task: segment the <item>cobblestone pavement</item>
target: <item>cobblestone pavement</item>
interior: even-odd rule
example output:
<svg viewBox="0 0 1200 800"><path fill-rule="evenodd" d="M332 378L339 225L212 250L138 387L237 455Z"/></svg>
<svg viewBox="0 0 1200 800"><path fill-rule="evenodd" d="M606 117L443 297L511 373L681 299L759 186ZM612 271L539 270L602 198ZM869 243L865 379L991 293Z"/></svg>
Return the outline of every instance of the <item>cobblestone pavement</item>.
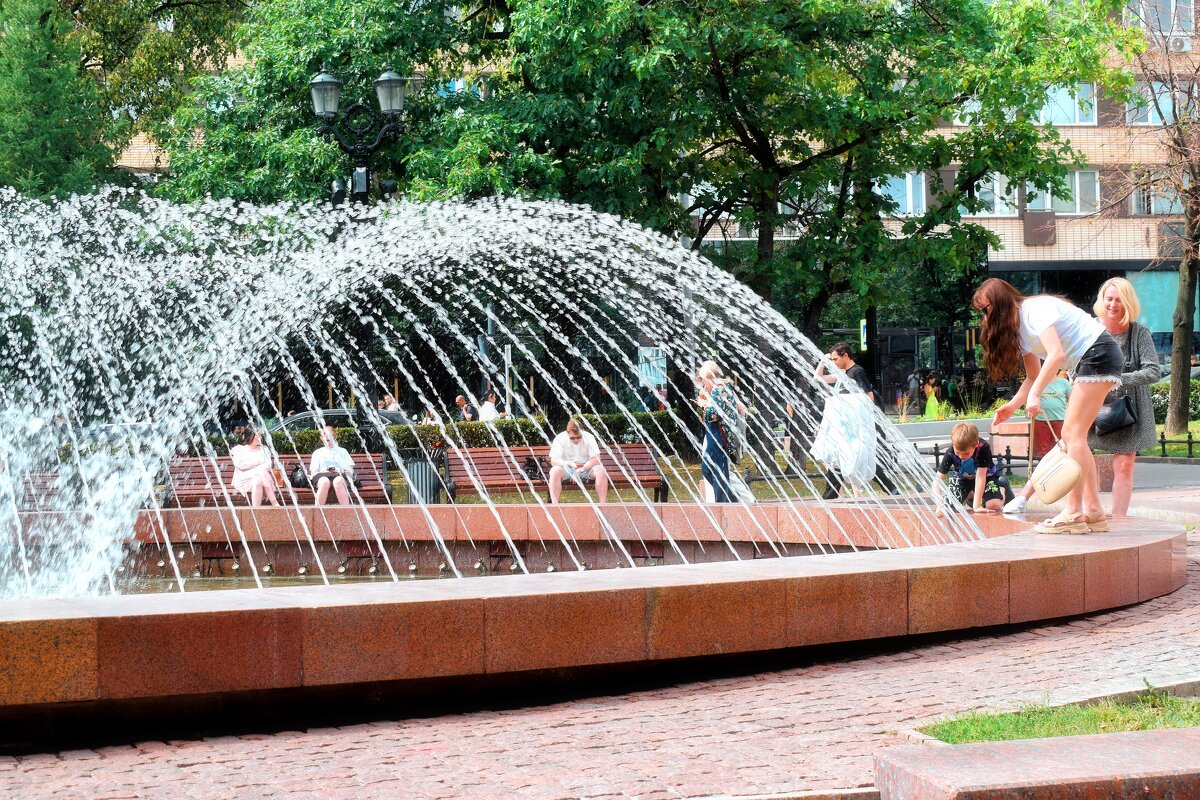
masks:
<svg viewBox="0 0 1200 800"><path fill-rule="evenodd" d="M895 653L523 709L469 713L305 731L126 746L0 759L0 797L24 800L43 798L358 798L663 798L770 793L870 785L873 752L904 741L898 731L919 726L932 718L977 707L1007 709L1038 701L1058 702L1141 687L1144 678L1157 685L1200 679L1200 537L1194 531L1189 540L1189 585L1171 595L1122 610L1000 634L945 640Z"/></svg>

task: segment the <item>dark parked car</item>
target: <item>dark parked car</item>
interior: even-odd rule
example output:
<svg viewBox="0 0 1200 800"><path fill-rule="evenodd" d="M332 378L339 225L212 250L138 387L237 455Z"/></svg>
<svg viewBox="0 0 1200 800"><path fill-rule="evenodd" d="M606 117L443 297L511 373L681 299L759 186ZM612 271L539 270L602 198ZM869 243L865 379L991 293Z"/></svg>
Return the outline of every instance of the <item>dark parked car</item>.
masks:
<svg viewBox="0 0 1200 800"><path fill-rule="evenodd" d="M339 408L317 411L308 411L272 421L266 428L269 433L284 430L290 431L315 430L323 424L329 424L336 428L345 428L354 427L353 420L357 410L348 408ZM388 425L406 425L411 422L403 412L376 411L376 413L386 421Z"/></svg>

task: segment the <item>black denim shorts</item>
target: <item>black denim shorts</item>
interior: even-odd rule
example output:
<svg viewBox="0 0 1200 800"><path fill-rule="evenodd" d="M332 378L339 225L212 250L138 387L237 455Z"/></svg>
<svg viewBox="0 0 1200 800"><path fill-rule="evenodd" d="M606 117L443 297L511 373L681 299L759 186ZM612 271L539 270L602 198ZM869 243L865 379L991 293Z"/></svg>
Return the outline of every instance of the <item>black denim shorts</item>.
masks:
<svg viewBox="0 0 1200 800"><path fill-rule="evenodd" d="M1105 330L1090 347L1084 352L1075 368L1075 380L1087 382L1113 382L1118 386L1122 383L1121 378L1125 359L1116 340Z"/></svg>

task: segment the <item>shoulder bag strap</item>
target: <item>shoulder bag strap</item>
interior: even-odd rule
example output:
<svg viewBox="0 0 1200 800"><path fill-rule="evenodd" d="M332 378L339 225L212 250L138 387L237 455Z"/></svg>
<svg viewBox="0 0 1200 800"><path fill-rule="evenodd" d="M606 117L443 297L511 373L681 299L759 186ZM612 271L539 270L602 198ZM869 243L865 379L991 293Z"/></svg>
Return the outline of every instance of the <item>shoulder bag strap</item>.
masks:
<svg viewBox="0 0 1200 800"><path fill-rule="evenodd" d="M1126 371L1134 371L1132 367L1140 366L1140 349L1137 337L1137 323L1131 320L1128 332L1128 352L1126 353L1125 362Z"/></svg>

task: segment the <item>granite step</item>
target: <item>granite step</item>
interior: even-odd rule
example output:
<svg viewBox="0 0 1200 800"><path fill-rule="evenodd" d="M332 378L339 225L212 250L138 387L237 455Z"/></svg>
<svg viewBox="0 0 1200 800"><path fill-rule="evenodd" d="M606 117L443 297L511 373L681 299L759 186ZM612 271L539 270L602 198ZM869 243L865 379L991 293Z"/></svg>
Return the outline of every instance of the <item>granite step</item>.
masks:
<svg viewBox="0 0 1200 800"><path fill-rule="evenodd" d="M913 745L884 750L874 757L874 777L882 800L1089 800L1102 797L1111 800L1139 799L1176 800L1200 797L1200 727L945 746Z"/></svg>

